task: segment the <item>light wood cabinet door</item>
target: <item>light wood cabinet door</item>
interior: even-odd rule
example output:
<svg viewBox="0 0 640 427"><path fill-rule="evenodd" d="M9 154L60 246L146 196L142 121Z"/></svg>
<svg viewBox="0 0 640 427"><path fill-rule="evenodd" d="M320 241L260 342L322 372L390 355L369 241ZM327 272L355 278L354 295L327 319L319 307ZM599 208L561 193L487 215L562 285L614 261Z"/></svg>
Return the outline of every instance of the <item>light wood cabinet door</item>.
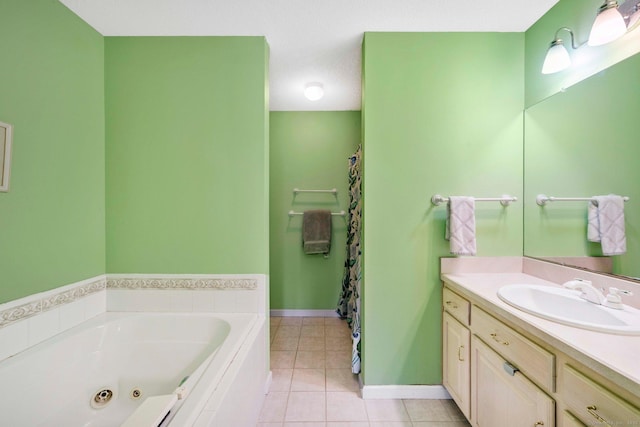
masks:
<svg viewBox="0 0 640 427"><path fill-rule="evenodd" d="M520 427L555 427L555 402L519 371L507 372L508 364L504 359L485 344L478 337L473 336L471 341L472 361L472 422L475 427L495 427L499 426Z"/></svg>
<svg viewBox="0 0 640 427"><path fill-rule="evenodd" d="M467 419L470 419L470 333L466 327L456 320L448 313L444 311L443 318L443 383L460 409Z"/></svg>

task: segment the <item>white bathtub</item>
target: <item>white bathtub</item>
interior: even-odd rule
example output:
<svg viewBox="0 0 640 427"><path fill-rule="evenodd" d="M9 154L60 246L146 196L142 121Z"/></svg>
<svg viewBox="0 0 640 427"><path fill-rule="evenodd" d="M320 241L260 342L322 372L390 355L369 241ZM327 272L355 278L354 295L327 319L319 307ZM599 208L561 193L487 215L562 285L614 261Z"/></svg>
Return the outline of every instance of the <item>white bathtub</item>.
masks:
<svg viewBox="0 0 640 427"><path fill-rule="evenodd" d="M60 426L120 426L147 397L172 393L185 378L184 386L188 392L187 398L178 402L161 426L181 426L254 425L261 405L266 381L265 318L254 314L105 313L10 358L0 363L0 424L13 427ZM227 409L229 405L243 400L250 400L241 415ZM112 392L107 403L93 401L94 395L103 390Z"/></svg>

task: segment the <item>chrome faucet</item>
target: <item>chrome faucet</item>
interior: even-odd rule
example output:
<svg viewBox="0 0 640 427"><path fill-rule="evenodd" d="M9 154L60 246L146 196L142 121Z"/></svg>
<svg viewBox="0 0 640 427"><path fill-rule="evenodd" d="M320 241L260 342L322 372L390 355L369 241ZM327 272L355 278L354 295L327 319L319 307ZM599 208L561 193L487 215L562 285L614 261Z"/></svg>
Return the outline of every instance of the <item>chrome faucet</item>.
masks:
<svg viewBox="0 0 640 427"><path fill-rule="evenodd" d="M590 281L579 279L574 279L563 284L562 286L573 290L577 290L581 291L580 297L592 303L602 305L605 303L606 299L603 293L592 285L592 282Z"/></svg>

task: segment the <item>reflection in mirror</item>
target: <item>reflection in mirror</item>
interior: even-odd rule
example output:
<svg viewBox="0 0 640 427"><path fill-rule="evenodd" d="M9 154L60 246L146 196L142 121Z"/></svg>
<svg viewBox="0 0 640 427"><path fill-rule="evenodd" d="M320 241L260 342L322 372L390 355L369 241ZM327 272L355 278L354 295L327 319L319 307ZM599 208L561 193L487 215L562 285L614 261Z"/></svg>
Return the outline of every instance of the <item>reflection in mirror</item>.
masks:
<svg viewBox="0 0 640 427"><path fill-rule="evenodd" d="M613 273L613 266L612 257L601 256L599 257L589 257L586 256L582 257L549 257L537 258L565 266L581 268L583 269L605 273Z"/></svg>
<svg viewBox="0 0 640 427"><path fill-rule="evenodd" d="M525 110L524 162L524 229L524 255L572 265L579 260L582 268L604 269L617 275L640 277L640 180L640 141L638 128L640 109L640 86L637 82L637 73L640 68L640 53L629 58ZM605 258L609 261L597 261L594 267L593 261L582 257L602 257L601 245L587 241L587 201L554 202L543 206L536 205L536 195L543 194L559 197L589 197L611 193L631 197L624 207L627 249L626 254Z"/></svg>

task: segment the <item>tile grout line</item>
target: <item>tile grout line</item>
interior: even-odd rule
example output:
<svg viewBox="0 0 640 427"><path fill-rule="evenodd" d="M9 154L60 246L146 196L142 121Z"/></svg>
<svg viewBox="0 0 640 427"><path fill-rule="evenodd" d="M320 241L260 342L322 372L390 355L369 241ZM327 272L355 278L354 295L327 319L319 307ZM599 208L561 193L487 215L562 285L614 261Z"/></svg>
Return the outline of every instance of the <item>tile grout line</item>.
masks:
<svg viewBox="0 0 640 427"><path fill-rule="evenodd" d="M311 353L316 356L320 353L323 357L324 363L323 373L324 385L323 387L325 400L324 405L324 424L331 422L328 419L328 393L330 392L327 385L328 379L328 369L326 364L327 354L327 325L323 324L323 348L315 350L307 350ZM298 358L300 351L300 340L302 337L302 331L304 324L304 319L297 333L293 338L296 338L296 345L293 351L293 362L292 373L295 371ZM285 412L285 417L284 424L286 424L286 411L289 405L292 391L293 381L293 377L288 385L287 398ZM273 342L278 334L280 326L287 326L280 323L274 328L273 339L270 341ZM367 419L363 422L370 424L370 417L365 404L365 414ZM336 335L340 336L340 334L336 334L332 331L331 338L336 338ZM286 349L276 350L274 351L286 351ZM307 325L310 326L319 326L317 325ZM341 368L334 367L334 369L339 369ZM315 368L307 368L311 370Z"/></svg>

